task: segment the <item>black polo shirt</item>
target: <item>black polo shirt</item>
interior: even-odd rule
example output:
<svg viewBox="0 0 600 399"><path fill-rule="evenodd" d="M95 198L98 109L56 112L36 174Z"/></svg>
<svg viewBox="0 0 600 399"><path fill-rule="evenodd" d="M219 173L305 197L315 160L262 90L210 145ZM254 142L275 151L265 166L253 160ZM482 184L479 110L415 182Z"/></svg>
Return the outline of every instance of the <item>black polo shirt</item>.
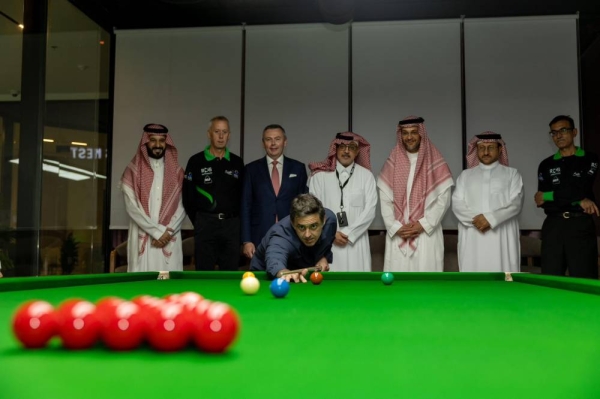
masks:
<svg viewBox="0 0 600 399"><path fill-rule="evenodd" d="M226 150L223 158L218 158L211 154L209 150L210 146L207 146L204 151L196 154L190 158L185 171L182 196L184 208L191 221L195 223L196 212L219 214L238 215L240 211L242 183L242 174L244 167L243 160L238 156Z"/></svg>
<svg viewBox="0 0 600 399"><path fill-rule="evenodd" d="M595 201L593 190L593 185L596 177L598 166L598 158L596 154L585 151L577 146L575 155L564 157L559 152L543 160L540 164L538 170L538 191L543 192L544 204L542 205L547 215L567 212L583 212L579 202L585 198Z"/></svg>

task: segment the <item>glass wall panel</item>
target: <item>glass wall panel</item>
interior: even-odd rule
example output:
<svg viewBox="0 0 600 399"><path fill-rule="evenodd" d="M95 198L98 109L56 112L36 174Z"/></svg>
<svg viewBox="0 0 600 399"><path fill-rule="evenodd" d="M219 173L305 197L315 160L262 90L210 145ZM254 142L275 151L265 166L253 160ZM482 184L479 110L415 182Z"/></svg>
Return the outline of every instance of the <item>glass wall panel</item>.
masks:
<svg viewBox="0 0 600 399"><path fill-rule="evenodd" d="M48 11L48 22L46 86L46 104L43 157L42 201L40 245L40 274L71 274L103 272L103 236L104 198L107 179L107 130L109 79L110 35L66 0L50 0Z"/></svg>
<svg viewBox="0 0 600 399"><path fill-rule="evenodd" d="M0 7L0 148L0 273L8 276L14 274L15 244L14 233L16 226L17 205L18 169L13 160L18 158L18 148L20 128L20 119L22 48L23 36L21 24L23 20L23 0L3 0Z"/></svg>

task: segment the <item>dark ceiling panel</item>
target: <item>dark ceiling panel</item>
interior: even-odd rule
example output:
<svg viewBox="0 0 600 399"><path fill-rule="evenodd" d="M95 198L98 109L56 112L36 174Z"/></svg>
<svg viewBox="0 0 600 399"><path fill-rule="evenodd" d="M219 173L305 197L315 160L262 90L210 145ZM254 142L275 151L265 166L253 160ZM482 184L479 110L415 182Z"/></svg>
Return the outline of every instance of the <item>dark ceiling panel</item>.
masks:
<svg viewBox="0 0 600 399"><path fill-rule="evenodd" d="M351 21L380 21L459 18L463 15L469 18L546 15L574 14L580 11L581 39L582 53L600 37L600 0L505 0L501 1L477 0L142 0L69 0L110 32L112 28L121 29L147 29L214 26L253 25L308 23L322 22L339 24Z"/></svg>
<svg viewBox="0 0 600 399"><path fill-rule="evenodd" d="M480 17L573 14L577 12L590 17L600 17L600 0L577 0L573 1L557 0L513 0L495 1L473 0L144 0L70 0L78 7L96 19L100 18L118 29L130 29L237 25L244 23L250 25L324 22L343 23L351 20L358 21L407 20L415 19L458 18L462 15L473 18Z"/></svg>

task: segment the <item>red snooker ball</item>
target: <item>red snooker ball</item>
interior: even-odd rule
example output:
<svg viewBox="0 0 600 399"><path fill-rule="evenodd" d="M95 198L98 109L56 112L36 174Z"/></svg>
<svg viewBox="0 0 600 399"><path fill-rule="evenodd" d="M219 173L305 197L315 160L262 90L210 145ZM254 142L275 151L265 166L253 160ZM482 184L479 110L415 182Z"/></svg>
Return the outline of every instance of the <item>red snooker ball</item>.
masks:
<svg viewBox="0 0 600 399"><path fill-rule="evenodd" d="M240 327L239 318L235 310L225 303L205 301L198 305L193 314L193 321L192 338L197 348L206 352L213 353L220 353L226 351L233 343L238 335Z"/></svg>
<svg viewBox="0 0 600 399"><path fill-rule="evenodd" d="M180 294L177 300L177 303L182 304L186 310L190 310L189 311L193 310L198 303L204 300L203 296L197 293L193 292L185 292L181 294Z"/></svg>
<svg viewBox="0 0 600 399"><path fill-rule="evenodd" d="M86 349L92 347L97 342L100 335L102 325L95 312L95 306L87 301L74 299L66 301L60 305L57 311L58 325L58 334L62 341L62 345L68 349L75 350Z"/></svg>
<svg viewBox="0 0 600 399"><path fill-rule="evenodd" d="M149 325L147 333L147 339L153 349L160 351L175 351L182 350L189 343L191 326L189 313L185 310L184 306L178 303L165 303L156 308L150 310L146 315L149 320Z"/></svg>
<svg viewBox="0 0 600 399"><path fill-rule="evenodd" d="M101 338L104 343L109 349L123 351L131 350L139 347L144 340L147 328L145 317L145 313L139 306L132 302L124 301L109 309L104 316L103 321L103 326L101 334Z"/></svg>
<svg viewBox="0 0 600 399"><path fill-rule="evenodd" d="M150 295L139 295L141 296L137 296L130 301L134 303L135 303L139 306L144 307L149 304L153 303L159 300L159 299Z"/></svg>
<svg viewBox="0 0 600 399"><path fill-rule="evenodd" d="M45 347L49 341L57 332L58 326L53 307L48 302L42 301L28 301L19 307L14 316L12 325L14 334L24 347L29 349Z"/></svg>
<svg viewBox="0 0 600 399"><path fill-rule="evenodd" d="M169 294L165 295L163 299L168 302L178 302L180 295L181 294L175 293L171 293L173 294Z"/></svg>
<svg viewBox="0 0 600 399"><path fill-rule="evenodd" d="M323 279L323 275L319 272L316 271L312 273L310 277L311 282L315 285L319 285L322 281Z"/></svg>
<svg viewBox="0 0 600 399"><path fill-rule="evenodd" d="M96 302L95 309L95 313L101 322L104 322L104 319L112 314L114 310L120 303L124 302L124 300L120 298L116 297L105 297Z"/></svg>
<svg viewBox="0 0 600 399"><path fill-rule="evenodd" d="M142 309L147 310L156 309L162 304L166 302L164 299L160 299L149 295L144 295L133 298L132 301L130 301L141 307Z"/></svg>

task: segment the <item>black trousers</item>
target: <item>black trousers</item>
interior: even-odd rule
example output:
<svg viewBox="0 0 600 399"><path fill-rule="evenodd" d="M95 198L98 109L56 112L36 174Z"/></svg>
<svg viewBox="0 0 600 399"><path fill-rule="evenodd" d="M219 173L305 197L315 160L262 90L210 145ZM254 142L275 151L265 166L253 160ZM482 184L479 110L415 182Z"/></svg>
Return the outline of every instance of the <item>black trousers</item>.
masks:
<svg viewBox="0 0 600 399"><path fill-rule="evenodd" d="M233 217L225 219L218 219L217 216L197 213L194 232L195 250L195 267L197 271L215 270L215 265L218 265L218 270L234 271L239 269L240 250L240 217Z"/></svg>
<svg viewBox="0 0 600 399"><path fill-rule="evenodd" d="M568 270L571 277L577 277L598 279L598 250L595 227L592 216L584 215L567 219L560 216L548 216L545 220L542 227L542 246L541 250L542 260L541 268L543 274L556 275L565 275Z"/></svg>

